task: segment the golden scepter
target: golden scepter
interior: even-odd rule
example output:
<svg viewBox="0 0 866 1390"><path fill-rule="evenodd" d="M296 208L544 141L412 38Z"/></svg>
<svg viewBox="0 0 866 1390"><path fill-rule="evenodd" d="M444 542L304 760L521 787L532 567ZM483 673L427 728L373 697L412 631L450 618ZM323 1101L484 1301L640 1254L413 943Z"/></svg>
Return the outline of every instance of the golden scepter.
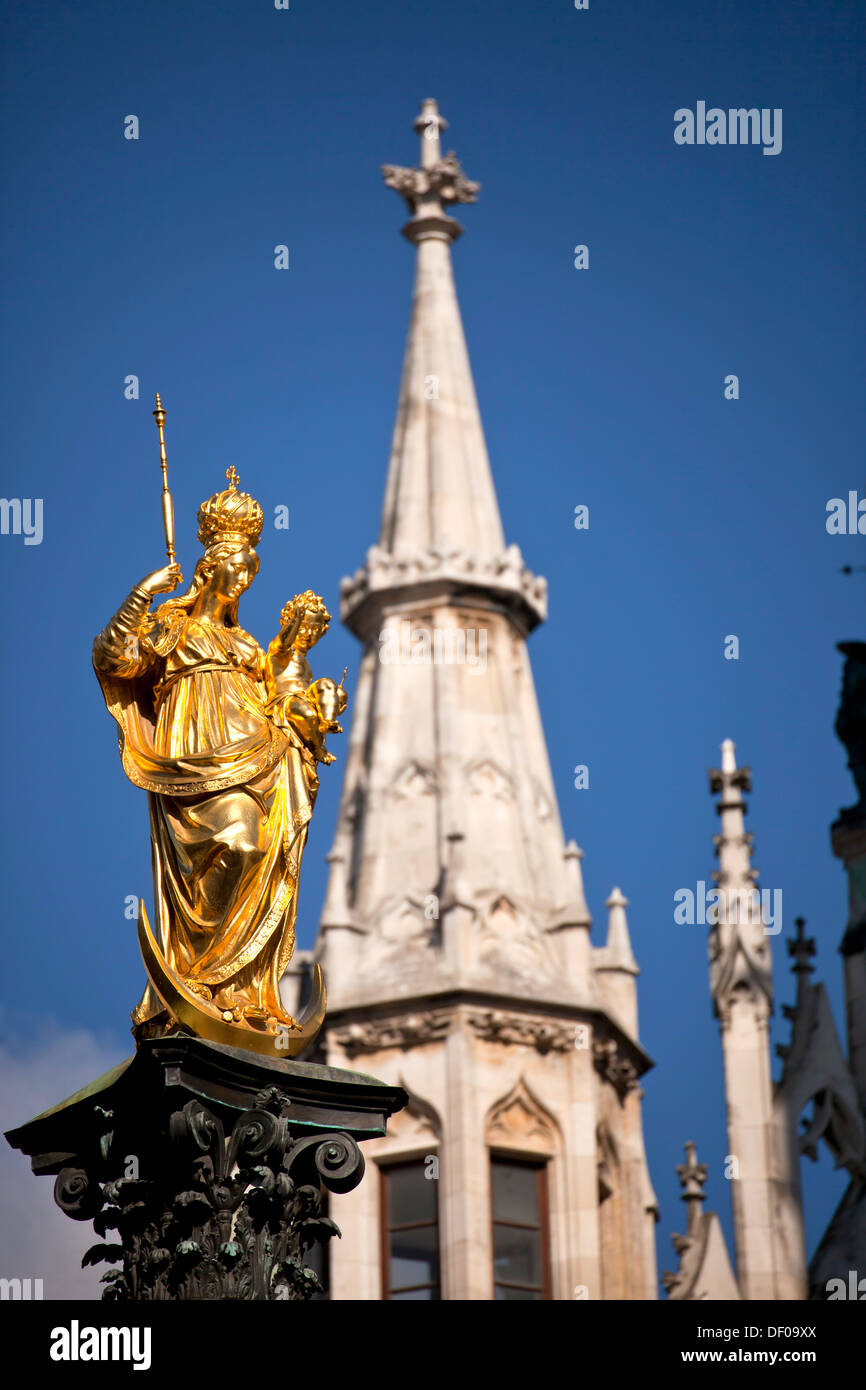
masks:
<svg viewBox="0 0 866 1390"><path fill-rule="evenodd" d="M161 497L163 521L169 565L176 563L174 540L174 514L172 497L168 487L167 462L164 432L166 413L162 406L159 393L156 393L156 408L153 413L158 428L161 466L163 488Z"/></svg>

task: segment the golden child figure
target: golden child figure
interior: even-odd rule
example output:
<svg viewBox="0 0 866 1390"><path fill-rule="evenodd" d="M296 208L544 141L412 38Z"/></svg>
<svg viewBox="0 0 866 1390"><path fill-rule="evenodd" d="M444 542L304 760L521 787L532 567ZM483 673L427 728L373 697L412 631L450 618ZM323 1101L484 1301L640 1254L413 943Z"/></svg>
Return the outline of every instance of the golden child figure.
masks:
<svg viewBox="0 0 866 1390"><path fill-rule="evenodd" d="M319 761L329 763L336 760L325 748L324 735L329 732L343 732L337 718L346 709L347 697L344 687L326 676L314 681L307 653L326 632L330 623L330 616L320 596L309 590L289 600L281 612L282 630L269 646L266 662L266 679L269 698L268 711L281 726L288 724L300 730Z"/></svg>

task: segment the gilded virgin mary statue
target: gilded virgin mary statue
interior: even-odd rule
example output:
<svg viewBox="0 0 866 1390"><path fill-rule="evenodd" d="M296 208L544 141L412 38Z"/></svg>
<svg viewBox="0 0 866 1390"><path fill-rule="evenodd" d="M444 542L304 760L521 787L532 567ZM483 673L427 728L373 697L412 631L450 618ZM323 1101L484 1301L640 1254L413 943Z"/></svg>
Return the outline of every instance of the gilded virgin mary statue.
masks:
<svg viewBox="0 0 866 1390"><path fill-rule="evenodd" d="M325 734L341 731L338 718L347 704L342 682L313 678L307 654L327 629L330 617L321 598L310 590L294 596L281 611L281 629L266 653L238 622L238 601L257 575L263 515L260 503L239 489L236 471L230 468L227 488L204 501L198 512L198 538L204 548L187 591L150 610L155 596L173 592L183 579L175 562L141 579L94 642L93 662L107 705L118 726L122 766L131 783L148 793L154 886L155 933L141 903L138 930L149 982L131 1018L137 1040L181 1031L275 1056L294 1056L309 1044L324 1016L324 988L318 966L314 970L313 999L304 1022L295 1021L283 1006L278 985L294 950L301 860L318 788L318 763L334 761L325 746Z"/></svg>

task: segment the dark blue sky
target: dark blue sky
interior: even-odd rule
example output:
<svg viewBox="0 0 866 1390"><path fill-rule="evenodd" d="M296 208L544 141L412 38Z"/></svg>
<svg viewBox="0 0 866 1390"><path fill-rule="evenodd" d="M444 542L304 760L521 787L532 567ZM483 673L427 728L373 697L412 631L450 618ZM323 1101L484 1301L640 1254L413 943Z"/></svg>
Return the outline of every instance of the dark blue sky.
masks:
<svg viewBox="0 0 866 1390"><path fill-rule="evenodd" d="M674 1169L689 1138L710 1167L709 1202L729 1218L720 1050L708 999L705 930L674 925L673 893L711 875L715 820L705 777L727 735L754 772L749 818L763 887L783 889L786 937L796 914L806 915L841 1024L839 941L847 914L844 874L829 852L828 822L855 797L833 727L841 669L835 641L862 636L866 575L841 576L842 565L864 563L863 539L827 536L826 501L863 487L863 106L864 10L854 3L589 3L404 3L215 2L57 5L7 2L3 103L5 186L4 496L44 499L43 544L3 536L2 716L6 1027L20 1034L86 1026L114 1038L119 1059L143 973L124 897L151 891L146 799L122 778L113 727L90 667L90 642L136 580L164 562L152 393L163 393L180 556L189 577L196 555L194 512L232 464L266 509L290 506L290 532L265 531L260 574L240 616L265 644L288 595L312 586L337 610L339 583L376 539L411 291L412 251L399 235L404 206L381 182L379 164L417 162L412 120L429 94L452 124L444 140L483 189L453 259L506 534L550 583L550 619L529 643L566 831L579 840L597 940L612 883L626 891L640 976L641 1037L659 1065L646 1081L646 1131L652 1175L662 1205L661 1264L676 1263L667 1235L685 1222ZM783 152L769 159L756 147L678 147L673 139L675 109L707 105L783 108ZM325 770L301 896L302 945L315 934L342 764ZM813 1244L841 1188L826 1162L806 1182ZM328 669L358 666L356 641L335 624L328 640ZM794 997L781 937L773 941L779 1003ZM590 531L573 530L575 504L590 505ZM590 246L590 270L573 269L574 244ZM573 789L574 764L590 766L590 790ZM290 271L273 269L275 244L290 246ZM124 400L124 377L140 376L141 400ZM740 636L740 661L722 658L728 633ZM726 374L739 375L740 400L723 399ZM122 138L127 114L139 116L140 140Z"/></svg>

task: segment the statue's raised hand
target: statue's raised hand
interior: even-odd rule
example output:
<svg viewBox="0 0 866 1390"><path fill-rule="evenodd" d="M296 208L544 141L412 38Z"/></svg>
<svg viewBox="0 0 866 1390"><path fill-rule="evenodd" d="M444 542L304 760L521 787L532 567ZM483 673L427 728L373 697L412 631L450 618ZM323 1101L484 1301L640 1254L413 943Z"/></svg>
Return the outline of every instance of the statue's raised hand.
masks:
<svg viewBox="0 0 866 1390"><path fill-rule="evenodd" d="M172 592L183 579L180 564L172 563L154 572L142 579L137 587L151 597L164 593Z"/></svg>
<svg viewBox="0 0 866 1390"><path fill-rule="evenodd" d="M304 605L300 605L288 614L278 635L277 640L283 650L287 652L291 649L304 621L306 610Z"/></svg>

